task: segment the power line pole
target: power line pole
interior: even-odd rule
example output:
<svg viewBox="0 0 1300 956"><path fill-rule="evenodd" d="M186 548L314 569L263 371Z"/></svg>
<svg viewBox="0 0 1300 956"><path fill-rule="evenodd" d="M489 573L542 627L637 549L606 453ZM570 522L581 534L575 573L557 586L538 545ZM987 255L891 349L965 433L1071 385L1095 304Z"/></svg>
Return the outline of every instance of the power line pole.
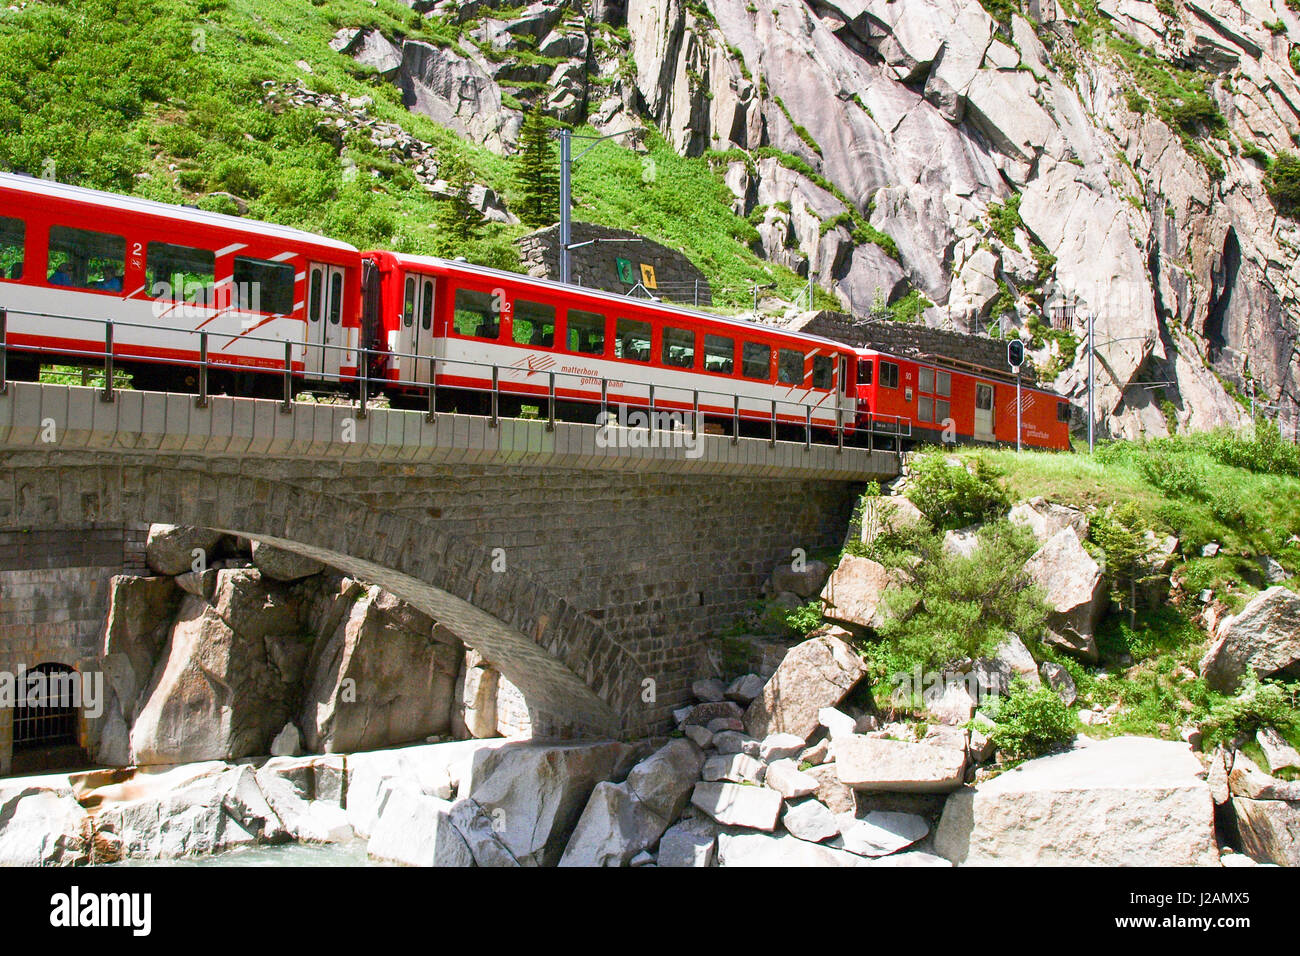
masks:
<svg viewBox="0 0 1300 956"><path fill-rule="evenodd" d="M571 156L571 130L562 127L559 131L560 147L560 281L567 284L570 280L571 204L570 190Z"/></svg>
<svg viewBox="0 0 1300 956"><path fill-rule="evenodd" d="M1094 379L1095 337L1094 314L1090 308L1088 314L1088 407L1088 434L1089 454L1093 453L1095 449L1095 420Z"/></svg>

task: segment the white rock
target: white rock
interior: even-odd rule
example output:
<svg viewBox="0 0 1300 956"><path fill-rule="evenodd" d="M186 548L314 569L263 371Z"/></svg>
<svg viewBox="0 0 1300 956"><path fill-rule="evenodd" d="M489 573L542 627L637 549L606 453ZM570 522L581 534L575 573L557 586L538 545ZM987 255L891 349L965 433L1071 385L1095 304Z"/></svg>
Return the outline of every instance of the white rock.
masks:
<svg viewBox="0 0 1300 956"><path fill-rule="evenodd" d="M748 755L738 754L722 754L709 757L705 762L701 775L704 781L720 781L724 780L737 783L748 782L760 782L766 769L761 761Z"/></svg>
<svg viewBox="0 0 1300 956"><path fill-rule="evenodd" d="M367 845L367 853L374 858L391 860L414 866L468 867L474 865L474 858L463 837L451 821L451 802L399 788L390 793Z"/></svg>
<svg viewBox="0 0 1300 956"><path fill-rule="evenodd" d="M759 752L762 759L767 762L796 757L805 749L804 739L792 734L779 734L768 735L761 743Z"/></svg>
<svg viewBox="0 0 1300 956"><path fill-rule="evenodd" d="M929 832L929 826L923 818L915 814L887 811L871 811L864 819L858 819L850 814L841 814L838 819L844 849L859 855L873 857L885 856L899 851L924 838Z"/></svg>
<svg viewBox="0 0 1300 956"><path fill-rule="evenodd" d="M790 759L780 759L768 765L764 781L766 785L777 791L789 801L815 793L819 785L818 779L799 770L797 762Z"/></svg>
<svg viewBox="0 0 1300 956"><path fill-rule="evenodd" d="M298 756L301 752L301 745L300 734L297 727L290 721L273 740L270 749L271 756Z"/></svg>
<svg viewBox="0 0 1300 956"><path fill-rule="evenodd" d="M828 730L832 740L842 736L852 735L856 729L856 721L851 717L832 707L819 708L818 715L819 724Z"/></svg>
<svg viewBox="0 0 1300 956"><path fill-rule="evenodd" d="M659 843L657 862L660 867L710 867L715 857L716 838L710 826L701 825L701 821L689 820L675 824L664 833Z"/></svg>
<svg viewBox="0 0 1300 956"><path fill-rule="evenodd" d="M850 867L860 865L861 858L851 853L800 839L790 834L765 834L759 833L731 834L723 833L718 836L718 866L728 867Z"/></svg>
<svg viewBox="0 0 1300 956"><path fill-rule="evenodd" d="M817 799L811 799L792 804L788 804L782 817L782 823L787 831L800 839L812 842L822 842L837 836L840 831L840 823L835 814Z"/></svg>
<svg viewBox="0 0 1300 956"><path fill-rule="evenodd" d="M1300 769L1300 753L1293 747L1272 727L1263 727L1256 733L1256 741L1263 752L1271 773L1276 774L1280 769L1287 768Z"/></svg>
<svg viewBox="0 0 1300 956"><path fill-rule="evenodd" d="M835 768L840 781L856 790L914 792L947 792L961 785L967 758L964 751L925 744L873 738L861 735L851 735L835 739L836 759Z"/></svg>
<svg viewBox="0 0 1300 956"><path fill-rule="evenodd" d="M783 801L780 793L767 787L746 786L730 783L705 782L696 785L691 798L692 804L720 824L769 831L775 828Z"/></svg>

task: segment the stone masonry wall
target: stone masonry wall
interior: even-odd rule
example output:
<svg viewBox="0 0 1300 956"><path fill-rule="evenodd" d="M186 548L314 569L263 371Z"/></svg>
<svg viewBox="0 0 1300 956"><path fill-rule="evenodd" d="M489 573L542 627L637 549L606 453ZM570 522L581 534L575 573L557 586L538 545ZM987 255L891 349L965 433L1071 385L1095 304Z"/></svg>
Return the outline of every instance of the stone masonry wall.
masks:
<svg viewBox="0 0 1300 956"><path fill-rule="evenodd" d="M657 473L580 471L486 465L446 467L419 477L397 476L363 465L345 466L341 482L369 507L434 517L447 534L487 549L502 548L507 572L517 566L579 611L587 613L633 653L658 690L650 722L667 722L672 708L689 701L689 684L705 633L723 631L758 596L772 568L796 546L808 550L841 544L856 495L850 483L728 478ZM340 478L296 483L324 493ZM472 646L474 635L459 635Z"/></svg>
<svg viewBox="0 0 1300 956"><path fill-rule="evenodd" d="M901 322L882 322L860 319L846 313L821 311L802 315L794 325L803 331L833 339L856 347L871 348L906 356L933 354L974 364L1009 374L1010 370L1006 363L1006 342L985 337ZM1035 373L1033 363L1027 363L1022 370L1023 377L1032 381Z"/></svg>
<svg viewBox="0 0 1300 956"><path fill-rule="evenodd" d="M17 675L26 668L44 662L62 663L81 671L95 666L108 605L110 577L124 573L148 573L143 557L148 525L123 527L116 525L63 530L0 532L0 671ZM8 773L12 749L12 711L0 707L0 773Z"/></svg>
<svg viewBox="0 0 1300 956"><path fill-rule="evenodd" d="M571 229L571 245L596 239L619 241L595 242L570 251L570 277L575 284L625 295L642 278L641 265L648 265L654 269L655 287L650 290L658 297L682 305L695 305L698 291L698 305L707 306L713 304L708 278L681 253L631 232L585 223L573 223ZM535 277L559 279L559 249L558 226L551 226L524 236L517 240L525 270ZM617 265L619 258L627 260L631 266L634 283L621 281Z"/></svg>

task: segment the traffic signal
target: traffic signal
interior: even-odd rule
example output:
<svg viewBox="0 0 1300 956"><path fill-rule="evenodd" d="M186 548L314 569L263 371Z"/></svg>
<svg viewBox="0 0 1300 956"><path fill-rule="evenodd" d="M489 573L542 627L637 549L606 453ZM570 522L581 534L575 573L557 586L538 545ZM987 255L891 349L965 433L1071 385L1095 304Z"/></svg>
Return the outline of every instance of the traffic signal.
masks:
<svg viewBox="0 0 1300 956"><path fill-rule="evenodd" d="M1007 360L1009 365L1015 369L1019 369L1024 363L1025 351L1023 342L1020 339L1016 338L1008 341L1007 348Z"/></svg>

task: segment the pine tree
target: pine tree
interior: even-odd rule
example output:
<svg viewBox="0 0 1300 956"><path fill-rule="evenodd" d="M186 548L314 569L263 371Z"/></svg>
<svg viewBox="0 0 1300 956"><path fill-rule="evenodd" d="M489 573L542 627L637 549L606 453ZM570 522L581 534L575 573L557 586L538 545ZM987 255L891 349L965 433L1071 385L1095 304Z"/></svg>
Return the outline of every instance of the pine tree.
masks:
<svg viewBox="0 0 1300 956"><path fill-rule="evenodd" d="M533 227L542 227L554 224L559 218L559 176L558 159L551 135L552 124L536 106L527 114L519 136L520 149L515 161L515 174L524 194L516 207L516 213L524 224Z"/></svg>
<svg viewBox="0 0 1300 956"><path fill-rule="evenodd" d="M444 254L463 254L462 246L477 239L480 233L481 217L478 210L470 202L470 191L474 184L469 163L459 149L449 148L442 151L440 158L440 174L447 184L447 197L437 203L433 224L436 228L440 250Z"/></svg>

